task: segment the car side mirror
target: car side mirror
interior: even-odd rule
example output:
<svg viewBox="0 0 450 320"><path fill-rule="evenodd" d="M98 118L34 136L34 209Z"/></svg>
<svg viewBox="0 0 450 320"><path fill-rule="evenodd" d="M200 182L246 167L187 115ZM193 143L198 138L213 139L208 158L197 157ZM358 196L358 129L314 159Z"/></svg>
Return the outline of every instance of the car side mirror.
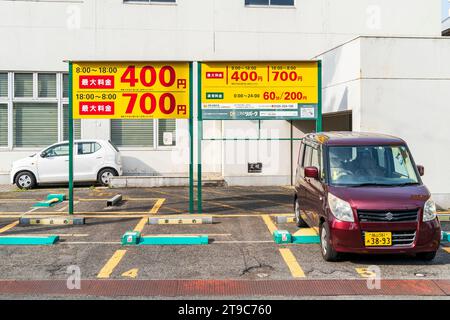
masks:
<svg viewBox="0 0 450 320"><path fill-rule="evenodd" d="M317 180L319 180L319 172L317 167L306 167L305 170L305 177L310 178Z"/></svg>
<svg viewBox="0 0 450 320"><path fill-rule="evenodd" d="M39 155L43 158L45 158L47 156L46 152L43 152Z"/></svg>
<svg viewBox="0 0 450 320"><path fill-rule="evenodd" d="M425 172L424 166L420 165L417 165L418 173L419 171L420 176L424 176Z"/></svg>

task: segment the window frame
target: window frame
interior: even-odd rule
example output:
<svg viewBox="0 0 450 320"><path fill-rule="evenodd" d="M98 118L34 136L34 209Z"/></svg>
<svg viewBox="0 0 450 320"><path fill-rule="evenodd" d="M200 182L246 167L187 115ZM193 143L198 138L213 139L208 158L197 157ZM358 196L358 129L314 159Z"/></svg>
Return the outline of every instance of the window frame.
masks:
<svg viewBox="0 0 450 320"><path fill-rule="evenodd" d="M296 9L297 7L297 0L293 0L293 5L272 5L271 2L273 0L268 0L269 2L270 3L266 5L258 4L245 4L245 0L244 1L244 7L249 8L265 8L284 9Z"/></svg>
<svg viewBox="0 0 450 320"><path fill-rule="evenodd" d="M116 145L119 151L170 151L178 149L179 133L179 122L178 124L179 119L175 119L175 145L169 146L159 145L159 121L163 119L153 119L153 147L145 146L120 146ZM112 141L112 129L111 120L109 121L110 127L110 135L109 140Z"/></svg>
<svg viewBox="0 0 450 320"><path fill-rule="evenodd" d="M76 155L79 156L84 156L93 155L100 151L103 148L102 145L97 142L89 141L84 141L82 142L77 142L75 143L76 147L74 148L76 151ZM79 153L79 146L84 144L88 144L98 146L98 149L93 152L89 153Z"/></svg>
<svg viewBox="0 0 450 320"><path fill-rule="evenodd" d="M53 149L60 147L67 146L68 150L69 148L69 144L67 143L59 143L48 147L49 148L44 149L41 154L45 152L45 153L49 152L47 151ZM68 154L66 155L57 155L50 157L47 156L47 155L43 158L54 158L63 157L67 157L70 155Z"/></svg>
<svg viewBox="0 0 450 320"><path fill-rule="evenodd" d="M165 1L149 0L143 1L129 0L131 1L123 0L123 4L140 5L163 5L163 6L167 5L171 6L176 5L178 4L178 0L173 1L169 2Z"/></svg>
<svg viewBox="0 0 450 320"><path fill-rule="evenodd" d="M65 104L69 104L69 97L63 97L63 74L67 74L67 71L30 71L18 70L16 71L0 70L1 73L6 73L8 76L8 97L0 97L0 103L9 105L7 114L8 118L8 142L7 146L0 146L0 151L12 151L16 150L21 151L38 151L45 147L48 147L48 145L37 147L14 147L14 103L31 103L35 104L42 103L56 103L58 116L57 117L57 125L58 131L56 144L64 141L63 136L63 107ZM15 97L15 74L18 73L33 74L33 97ZM56 97L39 97L38 86L38 74L56 74Z"/></svg>

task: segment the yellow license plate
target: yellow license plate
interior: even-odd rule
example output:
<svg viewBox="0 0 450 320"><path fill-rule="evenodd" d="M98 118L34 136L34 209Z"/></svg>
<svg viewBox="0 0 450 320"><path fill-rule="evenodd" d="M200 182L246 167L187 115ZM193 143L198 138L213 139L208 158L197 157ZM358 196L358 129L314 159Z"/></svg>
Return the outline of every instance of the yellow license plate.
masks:
<svg viewBox="0 0 450 320"><path fill-rule="evenodd" d="M392 246L392 233L390 232L366 232L365 235L365 246Z"/></svg>

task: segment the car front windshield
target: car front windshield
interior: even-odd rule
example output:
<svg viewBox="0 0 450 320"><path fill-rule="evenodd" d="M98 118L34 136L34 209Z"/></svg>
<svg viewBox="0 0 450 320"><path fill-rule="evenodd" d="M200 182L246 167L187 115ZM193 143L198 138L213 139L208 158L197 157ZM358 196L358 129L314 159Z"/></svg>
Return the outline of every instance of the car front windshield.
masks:
<svg viewBox="0 0 450 320"><path fill-rule="evenodd" d="M353 187L374 185L387 186L411 185L420 183L408 150L405 146L337 146L329 148L329 175L331 184L337 186L353 186Z"/></svg>

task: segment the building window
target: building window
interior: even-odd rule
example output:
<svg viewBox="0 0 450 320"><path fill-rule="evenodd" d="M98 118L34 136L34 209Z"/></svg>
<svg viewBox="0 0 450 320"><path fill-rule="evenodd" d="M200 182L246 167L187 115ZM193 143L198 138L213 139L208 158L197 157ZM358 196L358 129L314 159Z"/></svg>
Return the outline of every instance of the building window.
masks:
<svg viewBox="0 0 450 320"><path fill-rule="evenodd" d="M0 73L0 98L5 97L3 98L8 97L8 74L6 73Z"/></svg>
<svg viewBox="0 0 450 320"><path fill-rule="evenodd" d="M121 147L154 147L154 120L140 119L136 120L128 119L123 120L121 119L111 119L111 140L116 146Z"/></svg>
<svg viewBox="0 0 450 320"><path fill-rule="evenodd" d="M38 97L41 98L56 98L57 91L56 90L57 87L56 82L56 74L38 74Z"/></svg>
<svg viewBox="0 0 450 320"><path fill-rule="evenodd" d="M6 104L0 104L0 147L7 147L8 145L8 105Z"/></svg>
<svg viewBox="0 0 450 320"><path fill-rule="evenodd" d="M294 1L296 0L245 0L245 5L251 6L251 5L270 6L294 6Z"/></svg>
<svg viewBox="0 0 450 320"><path fill-rule="evenodd" d="M31 72L11 72L1 71L0 76L0 147L17 148L41 148L68 138L68 96L63 92L68 92L68 87L64 88L63 82L69 83L67 73ZM81 139L81 120L74 120L74 139Z"/></svg>
<svg viewBox="0 0 450 320"><path fill-rule="evenodd" d="M50 145L58 141L58 103L32 103L24 102L22 103L14 103L13 108L13 143L14 147L38 147Z"/></svg>
<svg viewBox="0 0 450 320"><path fill-rule="evenodd" d="M174 119L161 119L158 123L158 146L175 146L176 144L176 120Z"/></svg>
<svg viewBox="0 0 450 320"><path fill-rule="evenodd" d="M167 119L153 120L141 119L135 120L127 119L123 120L119 119L111 119L111 140L117 147L143 147L152 148L156 146L159 147L172 147L176 146L176 119Z"/></svg>
<svg viewBox="0 0 450 320"><path fill-rule="evenodd" d="M63 74L63 98L68 98L69 96L69 75L67 74Z"/></svg>
<svg viewBox="0 0 450 320"><path fill-rule="evenodd" d="M124 0L124 3L176 3L176 0Z"/></svg>
<svg viewBox="0 0 450 320"><path fill-rule="evenodd" d="M68 123L69 115L69 108L68 104L64 104L63 107L63 120L62 118L63 124L63 140L65 141L69 140L69 127ZM77 140L81 139L81 120L79 119L74 119L73 122L74 126L73 131L74 139Z"/></svg>
<svg viewBox="0 0 450 320"><path fill-rule="evenodd" d="M14 96L17 98L32 98L33 96L33 74L31 73L15 73L14 76Z"/></svg>

